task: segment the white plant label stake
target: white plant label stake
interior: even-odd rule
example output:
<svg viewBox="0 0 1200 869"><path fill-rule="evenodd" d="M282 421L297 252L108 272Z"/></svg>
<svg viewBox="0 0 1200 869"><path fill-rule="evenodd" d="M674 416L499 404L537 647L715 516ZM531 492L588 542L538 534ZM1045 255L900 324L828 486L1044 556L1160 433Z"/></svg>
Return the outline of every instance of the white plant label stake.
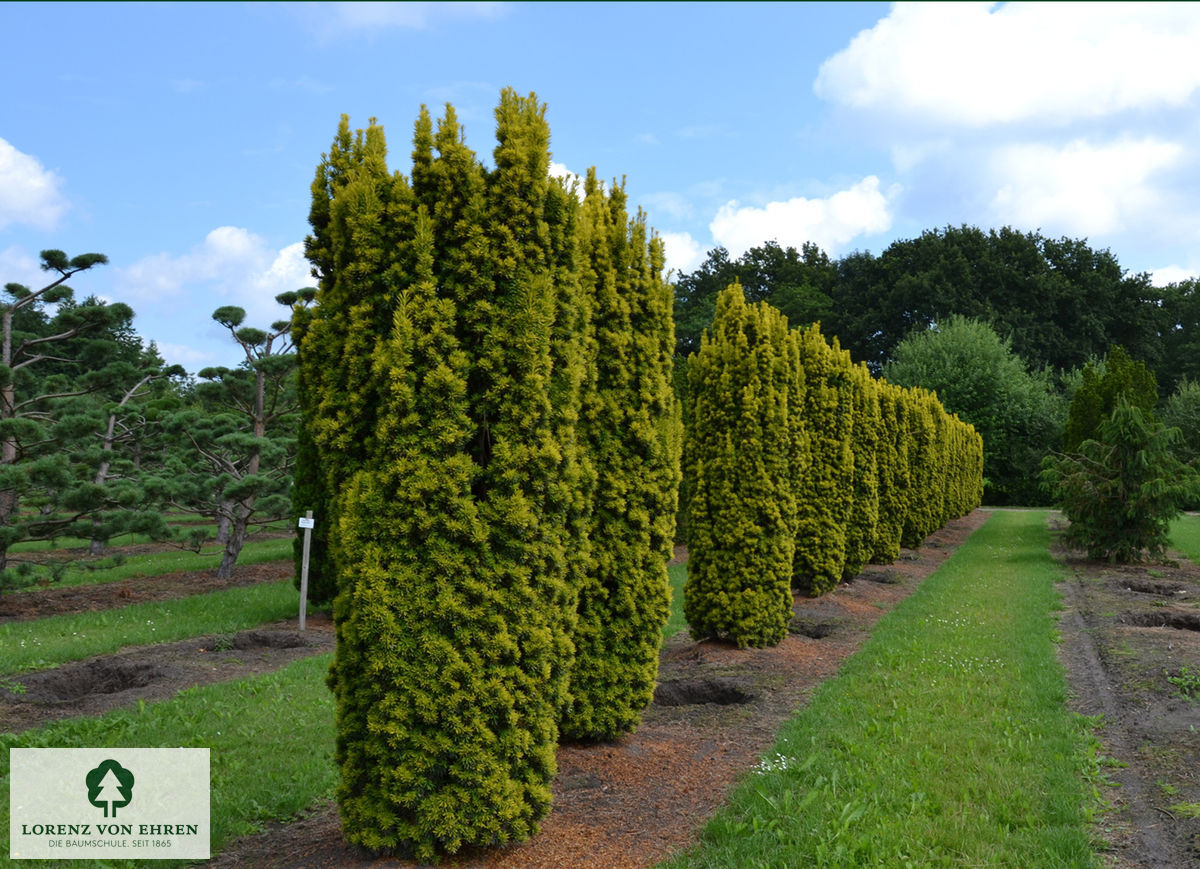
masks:
<svg viewBox="0 0 1200 869"><path fill-rule="evenodd" d="M299 616L299 630L304 631L306 627L306 610L311 534L315 524L312 510L307 510L305 517L299 519L298 526L304 530L302 557Z"/></svg>

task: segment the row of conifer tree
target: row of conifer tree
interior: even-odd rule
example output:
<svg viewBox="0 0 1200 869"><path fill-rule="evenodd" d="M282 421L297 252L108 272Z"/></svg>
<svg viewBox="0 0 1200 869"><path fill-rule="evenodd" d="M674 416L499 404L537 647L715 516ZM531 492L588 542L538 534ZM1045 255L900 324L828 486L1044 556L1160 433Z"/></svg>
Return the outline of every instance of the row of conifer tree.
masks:
<svg viewBox="0 0 1200 869"><path fill-rule="evenodd" d="M436 124L424 109L415 125L411 178L387 170L384 130L374 122L353 134L346 117L316 172L307 253L320 281L317 305L298 320L303 433L294 504L319 516L313 595L333 600L338 646L329 677L337 708L338 798L346 840L377 852L410 852L418 857L526 839L549 810L558 739L605 740L633 730L652 697L669 591L665 568L673 543L682 433L671 381L674 344L671 289L663 280L663 250L640 214L630 217L622 184L604 188L591 172L581 186L552 178L545 106L508 90L496 110L497 140L490 169L467 147L452 107Z"/></svg>
<svg viewBox="0 0 1200 869"><path fill-rule="evenodd" d="M338 649L327 679L336 699L338 800L346 840L379 853L407 852L419 858L526 839L549 810L558 740L606 740L632 731L652 698L669 598L666 564L672 549L684 437L673 386L672 288L665 282L662 244L627 207L623 185L552 178L545 106L507 89L501 96L491 168L469 149L451 106L436 124L424 108L415 125L411 177L389 171L382 126L352 132L345 116L314 180L306 253L319 283L316 305L294 313L302 407L293 507L317 514L309 595L333 604ZM775 636L761 627L735 632L701 614L719 610L715 585L736 558L771 550L780 582L766 596L738 599L742 622L780 612L794 572L819 593L904 533L924 536L979 495L942 484L976 446L929 395L880 387L814 331L790 334L779 312L745 305L731 290L695 364L693 461L698 482L692 508L701 580L688 587L693 631L757 643ZM886 450L854 441L872 428L857 417L879 419L875 440L904 440L904 480L882 472ZM877 487L870 527L859 522L858 487ZM900 487L915 490L902 511L885 507L883 498L906 499ZM886 533L878 515L907 519ZM884 434L888 418L904 436ZM806 424L794 410L805 401Z"/></svg>
<svg viewBox="0 0 1200 869"><path fill-rule="evenodd" d="M858 573L867 562L894 562L902 546L914 547L949 520L967 513L982 502L983 443L975 428L946 412L933 392L893 385L872 377L866 366L852 364L849 353L822 337L817 324L790 331L785 315L765 302L748 304L736 283L719 294L714 322L689 364L690 414L684 458L691 490L688 523L689 561L684 610L693 638L719 637L743 647L775 645L785 637L792 612L793 589L817 596Z"/></svg>

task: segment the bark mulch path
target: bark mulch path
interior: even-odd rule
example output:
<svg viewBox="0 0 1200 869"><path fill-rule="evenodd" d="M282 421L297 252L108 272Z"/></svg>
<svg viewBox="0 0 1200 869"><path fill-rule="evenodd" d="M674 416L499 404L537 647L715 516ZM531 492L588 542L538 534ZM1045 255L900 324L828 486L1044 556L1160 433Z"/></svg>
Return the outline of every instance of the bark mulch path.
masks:
<svg viewBox="0 0 1200 869"><path fill-rule="evenodd" d="M467 869L565 868L626 869L649 866L694 843L707 818L720 806L733 783L770 748L780 725L861 645L878 619L915 590L989 515L978 510L934 534L918 551L905 551L894 565L868 567L853 581L818 599L797 599L791 634L777 648L741 651L721 643L691 641L685 630L666 644L661 657L658 692L637 732L615 742L588 746L564 745L559 750L553 809L536 837L520 845L475 851L445 859L442 865ZM328 804L297 820L230 843L209 865L227 867L412 867L413 862L368 856L342 842L336 808Z"/></svg>

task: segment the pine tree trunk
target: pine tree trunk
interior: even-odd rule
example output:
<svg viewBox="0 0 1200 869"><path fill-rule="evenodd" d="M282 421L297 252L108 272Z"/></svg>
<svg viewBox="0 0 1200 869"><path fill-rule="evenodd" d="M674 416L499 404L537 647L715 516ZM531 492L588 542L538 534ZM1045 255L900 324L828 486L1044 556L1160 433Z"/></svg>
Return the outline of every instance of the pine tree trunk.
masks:
<svg viewBox="0 0 1200 869"><path fill-rule="evenodd" d="M226 545L229 541L232 521L231 516L235 508L234 502L223 502L221 506L221 511L217 518L217 533L214 541L219 545Z"/></svg>
<svg viewBox="0 0 1200 869"><path fill-rule="evenodd" d="M224 517L228 525L227 532L227 538L221 562L216 573L216 579L227 579L232 578L237 561L246 539L249 513L243 506L238 504L234 518Z"/></svg>

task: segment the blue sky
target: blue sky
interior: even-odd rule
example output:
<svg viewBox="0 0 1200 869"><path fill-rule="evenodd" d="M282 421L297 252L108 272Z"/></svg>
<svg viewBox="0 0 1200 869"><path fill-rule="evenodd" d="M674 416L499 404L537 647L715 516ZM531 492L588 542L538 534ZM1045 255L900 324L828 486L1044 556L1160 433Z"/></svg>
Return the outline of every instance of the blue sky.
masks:
<svg viewBox="0 0 1200 869"><path fill-rule="evenodd" d="M111 263L73 280L77 296L95 294L133 306L137 331L186 368L238 363L237 349L209 317L218 305L241 304L255 326L279 319L276 293L312 284L302 252L312 175L344 112L359 127L374 115L387 129L392 167L407 174L412 126L421 105L454 104L475 152L490 160L498 92L508 85L547 102L556 170L627 179L627 192L666 241L670 266L691 271L717 243L736 254L772 238L786 245L812 240L835 257L857 249L879 252L892 241L945 225L1010 226L1109 247L1127 270L1151 272L1159 283L1200 274L1200 4L709 3L4 3L0 9L0 281L42 286L36 255L44 248L106 253Z"/></svg>

